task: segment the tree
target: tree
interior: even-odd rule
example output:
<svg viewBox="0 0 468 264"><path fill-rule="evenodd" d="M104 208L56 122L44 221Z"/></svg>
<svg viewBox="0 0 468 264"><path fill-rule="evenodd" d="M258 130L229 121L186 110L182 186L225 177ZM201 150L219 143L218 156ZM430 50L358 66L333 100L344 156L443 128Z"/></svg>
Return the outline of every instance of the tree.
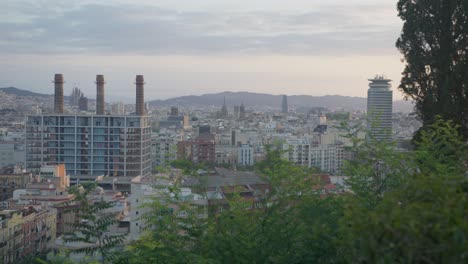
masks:
<svg viewBox="0 0 468 264"><path fill-rule="evenodd" d="M386 173L383 177L399 179L392 188L386 188L382 195L372 192L366 193L357 186L353 186L354 195L346 201L344 217L340 219L340 241L338 247L345 262L362 263L466 263L468 259L466 252L468 231L468 192L463 189L467 181L464 175L466 168L463 163L466 159L466 149L456 127L451 122L447 122L437 119L435 123L421 133L421 140L417 142L419 150L406 156L403 163L389 163L389 172L394 171L394 167L404 167L407 173L400 174ZM377 195L379 199L375 199L372 207L368 206L365 198ZM359 170L367 171L368 166L354 169L355 175L366 175ZM399 160L396 155L394 160Z"/></svg>
<svg viewBox="0 0 468 264"><path fill-rule="evenodd" d="M438 114L445 120L451 120L457 124L464 140L468 140L468 15L468 2L464 0L399 0L397 7L400 18L404 21L402 32L396 43L397 48L403 54L406 64L399 88L404 93L406 98L414 101L417 113L423 123L423 129L434 123ZM419 132L415 137L419 136Z"/></svg>
<svg viewBox="0 0 468 264"><path fill-rule="evenodd" d="M106 212L113 207L113 202L107 202L102 200L96 201L90 201L89 194L96 189L97 186L94 182L72 187L69 192L76 196L70 203L76 203L80 206L76 211L79 221L73 224L74 230L72 233L64 235L65 242L83 242L85 246L70 250L73 253L84 253L89 256L94 256L97 252L101 257L102 264L112 259L117 246L123 243L125 235L121 234L111 234L108 229L113 225L119 223L115 212Z"/></svg>
<svg viewBox="0 0 468 264"><path fill-rule="evenodd" d="M129 247L127 260L131 263L141 263L143 259L150 263L321 263L332 263L336 258L336 249L334 240L338 231L338 221L342 214L340 198L322 196L319 179L311 174L314 172L307 168L294 166L288 161L281 159L281 150L268 148L266 160L257 164L257 171L271 187L254 206L251 199L242 197L240 189L226 196L227 206L208 218L197 217L198 209L191 206L190 202L177 199L179 191L176 185L168 190L166 199L158 198L150 205L152 209L147 219L150 227L143 236ZM178 217L177 212L181 210L188 212L185 217ZM179 209L169 210L174 207Z"/></svg>

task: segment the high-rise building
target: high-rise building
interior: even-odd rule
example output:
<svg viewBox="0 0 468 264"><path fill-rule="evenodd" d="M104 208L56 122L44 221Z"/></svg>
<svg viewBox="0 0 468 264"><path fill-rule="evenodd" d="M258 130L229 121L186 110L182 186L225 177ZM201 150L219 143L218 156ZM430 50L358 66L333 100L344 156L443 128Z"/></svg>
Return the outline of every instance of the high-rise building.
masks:
<svg viewBox="0 0 468 264"><path fill-rule="evenodd" d="M66 164L67 174L73 176L96 176L100 175L119 176L143 176L151 174L151 121L149 116L131 116L95 114L97 115L55 113L29 116L26 125L26 164L27 170L38 173L42 165ZM104 95L103 82L103 77L98 75L97 81L98 85L98 94ZM100 106L100 111L105 109Z"/></svg>
<svg viewBox="0 0 468 264"><path fill-rule="evenodd" d="M241 106L240 104L239 115L239 119L244 119L246 116L244 103L242 102Z"/></svg>
<svg viewBox="0 0 468 264"><path fill-rule="evenodd" d="M287 95L283 95L282 98L282 113L288 113L288 108Z"/></svg>
<svg viewBox="0 0 468 264"><path fill-rule="evenodd" d="M371 138L379 141L384 140L391 140L392 136L392 93L390 80L381 75L378 75L374 78L369 80L368 98L367 99L368 131Z"/></svg>

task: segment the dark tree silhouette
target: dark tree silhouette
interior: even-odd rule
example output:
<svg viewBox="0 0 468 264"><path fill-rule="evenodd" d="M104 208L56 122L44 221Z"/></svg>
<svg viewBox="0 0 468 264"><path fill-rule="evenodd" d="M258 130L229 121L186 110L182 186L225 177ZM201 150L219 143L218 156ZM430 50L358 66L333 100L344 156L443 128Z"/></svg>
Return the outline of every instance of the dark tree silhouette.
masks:
<svg viewBox="0 0 468 264"><path fill-rule="evenodd" d="M404 57L406 64L399 89L404 92L406 98L414 100L416 104L416 111L423 123L422 130L434 123L438 115L447 120L451 120L457 124L464 140L468 140L468 0L399 0L397 5L399 16L404 22L403 28L396 45ZM417 133L416 137L421 134Z"/></svg>

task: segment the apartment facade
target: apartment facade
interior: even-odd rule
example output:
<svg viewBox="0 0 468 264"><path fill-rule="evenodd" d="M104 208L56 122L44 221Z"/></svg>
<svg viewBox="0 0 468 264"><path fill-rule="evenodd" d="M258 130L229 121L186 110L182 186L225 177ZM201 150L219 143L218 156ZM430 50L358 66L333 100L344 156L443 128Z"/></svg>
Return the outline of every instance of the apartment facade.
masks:
<svg viewBox="0 0 468 264"><path fill-rule="evenodd" d="M0 211L0 254L2 263L13 263L19 260L24 256L31 254L35 254L39 252L45 252L55 240L56 236L56 213L52 210L38 210L31 206L18 210L4 210Z"/></svg>
<svg viewBox="0 0 468 264"><path fill-rule="evenodd" d="M100 175L115 176L126 176L149 175L151 171L151 129L150 118L146 116L89 115L46 114L42 115L29 116L26 125L26 167L28 171L38 173L42 165L65 164L68 175L74 176L81 175L96 176Z"/></svg>
<svg viewBox="0 0 468 264"><path fill-rule="evenodd" d="M159 134L153 133L151 142L152 162L152 167L159 166L165 166L169 165L171 161L174 161L177 157L177 146L178 138L170 134Z"/></svg>

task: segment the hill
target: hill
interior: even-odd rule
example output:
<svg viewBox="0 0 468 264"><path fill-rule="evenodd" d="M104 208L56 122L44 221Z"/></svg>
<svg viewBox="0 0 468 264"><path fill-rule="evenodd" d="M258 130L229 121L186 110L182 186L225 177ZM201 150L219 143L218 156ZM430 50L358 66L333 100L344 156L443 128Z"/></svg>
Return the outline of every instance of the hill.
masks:
<svg viewBox="0 0 468 264"><path fill-rule="evenodd" d="M157 100L149 101L149 104L156 106L222 106L225 97L227 106L230 107L243 103L247 107L260 107L281 109L282 95L276 95L256 93L246 92L223 92L214 94L206 94L198 96L191 95L178 97L165 100ZM341 109L350 111L357 110L364 111L366 108L367 98L335 95L320 96L300 95L288 96L288 104L290 107L301 108L324 107L333 110ZM394 112L400 111L405 112L411 111L412 107L411 103L404 101L394 101Z"/></svg>
<svg viewBox="0 0 468 264"><path fill-rule="evenodd" d="M4 88L0 88L0 92L5 92L3 93L10 94L20 96L26 96L43 97L48 97L53 95L33 92L28 90L19 89L14 87L6 87Z"/></svg>

